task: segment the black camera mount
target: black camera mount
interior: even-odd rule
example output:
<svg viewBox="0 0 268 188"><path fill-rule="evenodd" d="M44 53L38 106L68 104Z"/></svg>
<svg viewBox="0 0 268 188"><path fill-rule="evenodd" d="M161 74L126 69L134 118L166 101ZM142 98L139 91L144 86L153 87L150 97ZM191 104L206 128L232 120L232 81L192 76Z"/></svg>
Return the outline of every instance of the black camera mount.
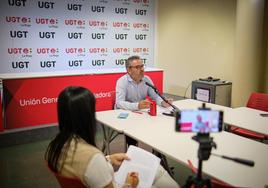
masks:
<svg viewBox="0 0 268 188"><path fill-rule="evenodd" d="M196 175L197 176L190 176L187 180L186 184L184 187L188 188L189 187L195 186L195 188L201 188L204 186L208 187L206 188L211 188L211 184L210 179L202 177L202 166L203 160L208 160L210 156L212 148L212 147L216 148L216 143L214 142L212 137L210 137L209 133L197 133L197 135L193 136L192 139L199 143L198 154L198 171ZM198 109L206 110L210 110L210 108L206 108L205 103L203 103L201 108Z"/></svg>
<svg viewBox="0 0 268 188"><path fill-rule="evenodd" d="M190 176L187 181L185 186L183 186L187 188L190 187L195 186L195 188L201 188L204 186L206 186L208 188L212 187L211 186L211 184L210 179L202 177L202 166L203 160L208 160L210 156L212 147L216 148L216 144L213 140L213 138L209 136L209 133L204 134L200 133L199 133L191 138L199 143L198 156L198 171L196 175L197 176Z"/></svg>
<svg viewBox="0 0 268 188"><path fill-rule="evenodd" d="M183 187L189 188L194 186L196 188L201 188L205 186L206 188L210 188L212 187L211 182L209 178L203 178L202 175L202 166L203 160L208 160L211 154L212 147L216 148L216 143L214 142L212 137L210 137L209 133L197 133L197 135L193 136L192 139L199 143L198 154L198 171L196 175L194 176L189 176L187 180L185 185ZM255 165L254 161L240 158L229 157L227 156L215 154L212 153L213 156L215 156L234 161L235 162L252 167ZM198 109L205 110L210 110L210 108L206 108L205 103L203 103L201 108Z"/></svg>

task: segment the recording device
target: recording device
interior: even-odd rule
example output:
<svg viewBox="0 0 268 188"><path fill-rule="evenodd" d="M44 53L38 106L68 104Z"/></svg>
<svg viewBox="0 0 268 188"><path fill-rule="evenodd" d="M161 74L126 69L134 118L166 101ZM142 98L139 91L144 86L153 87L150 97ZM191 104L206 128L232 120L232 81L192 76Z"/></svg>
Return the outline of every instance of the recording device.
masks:
<svg viewBox="0 0 268 188"><path fill-rule="evenodd" d="M210 136L210 132L219 132L222 130L223 118L223 111L213 110L207 108L205 103L203 103L201 108L197 110L185 110L176 113L175 120L175 131L186 132L197 132L197 134L191 138L199 143L198 154L197 153L198 159L198 167L196 176L189 176L186 183L183 187L195 187L199 188L204 187L208 187L208 188L212 187L211 182L209 178L202 178L202 164L204 160L208 160L210 156L212 148L216 148L216 144ZM213 155L249 166L254 167L254 161L240 158L224 156L224 155L213 154ZM204 126L209 128L203 128Z"/></svg>
<svg viewBox="0 0 268 188"><path fill-rule="evenodd" d="M178 132L186 132L205 133L214 133L222 131L223 119L223 111L215 110L197 109L199 110L184 110L175 113L175 131Z"/></svg>

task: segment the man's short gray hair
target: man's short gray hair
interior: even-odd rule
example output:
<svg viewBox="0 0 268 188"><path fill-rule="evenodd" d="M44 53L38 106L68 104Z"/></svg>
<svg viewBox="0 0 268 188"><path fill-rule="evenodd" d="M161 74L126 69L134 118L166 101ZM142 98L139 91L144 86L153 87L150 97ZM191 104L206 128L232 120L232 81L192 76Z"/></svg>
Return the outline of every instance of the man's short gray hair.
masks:
<svg viewBox="0 0 268 188"><path fill-rule="evenodd" d="M140 60L141 58L139 56L135 55L133 56L132 56L127 59L125 65L127 70L130 66L132 61L136 60Z"/></svg>

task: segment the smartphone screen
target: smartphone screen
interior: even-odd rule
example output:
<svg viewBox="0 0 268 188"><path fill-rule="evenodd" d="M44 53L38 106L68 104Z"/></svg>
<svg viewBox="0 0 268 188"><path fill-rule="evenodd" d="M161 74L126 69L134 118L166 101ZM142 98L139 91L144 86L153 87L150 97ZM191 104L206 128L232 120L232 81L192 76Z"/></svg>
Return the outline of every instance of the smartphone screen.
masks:
<svg viewBox="0 0 268 188"><path fill-rule="evenodd" d="M180 132L186 132L205 133L213 133L222 131L223 117L223 113L222 111L214 110L182 110L181 112L177 112L175 118L175 131Z"/></svg>

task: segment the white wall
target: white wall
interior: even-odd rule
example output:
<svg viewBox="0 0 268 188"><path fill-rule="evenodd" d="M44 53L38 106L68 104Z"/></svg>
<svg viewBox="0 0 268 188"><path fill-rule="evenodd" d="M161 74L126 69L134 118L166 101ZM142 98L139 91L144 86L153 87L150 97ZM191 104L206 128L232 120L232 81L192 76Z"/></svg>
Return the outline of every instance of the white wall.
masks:
<svg viewBox="0 0 268 188"><path fill-rule="evenodd" d="M157 4L157 42L158 46L156 66L164 69L164 92L184 96L186 89L191 83L191 81L200 78L211 76L231 81L233 80L234 49L234 45L236 12L236 0L169 0L163 1L159 0ZM190 87L187 92L187 97L190 97L191 91Z"/></svg>
<svg viewBox="0 0 268 188"><path fill-rule="evenodd" d="M265 72L261 70L264 69L264 59L262 58L263 54L262 50L264 41L263 32L264 10L264 0L237 0L236 19L235 51L235 55L234 68L235 72L233 78L234 87L233 88L233 105L238 106L245 105L250 95L254 91L260 91L263 89L262 86L265 81L262 75Z"/></svg>
<svg viewBox="0 0 268 188"><path fill-rule="evenodd" d="M263 28L267 27L267 18L263 17L267 14L267 5L265 9L263 0L165 0L167 1L157 0L157 49L156 66L160 68L164 69L164 92L184 96L187 88L193 80L210 76L233 82L232 101L232 106L235 107L245 105L251 92L255 91L262 92L267 92L268 85L267 58L268 60L267 45L267 34L263 32ZM191 86L186 92L186 97L190 97L191 93Z"/></svg>

